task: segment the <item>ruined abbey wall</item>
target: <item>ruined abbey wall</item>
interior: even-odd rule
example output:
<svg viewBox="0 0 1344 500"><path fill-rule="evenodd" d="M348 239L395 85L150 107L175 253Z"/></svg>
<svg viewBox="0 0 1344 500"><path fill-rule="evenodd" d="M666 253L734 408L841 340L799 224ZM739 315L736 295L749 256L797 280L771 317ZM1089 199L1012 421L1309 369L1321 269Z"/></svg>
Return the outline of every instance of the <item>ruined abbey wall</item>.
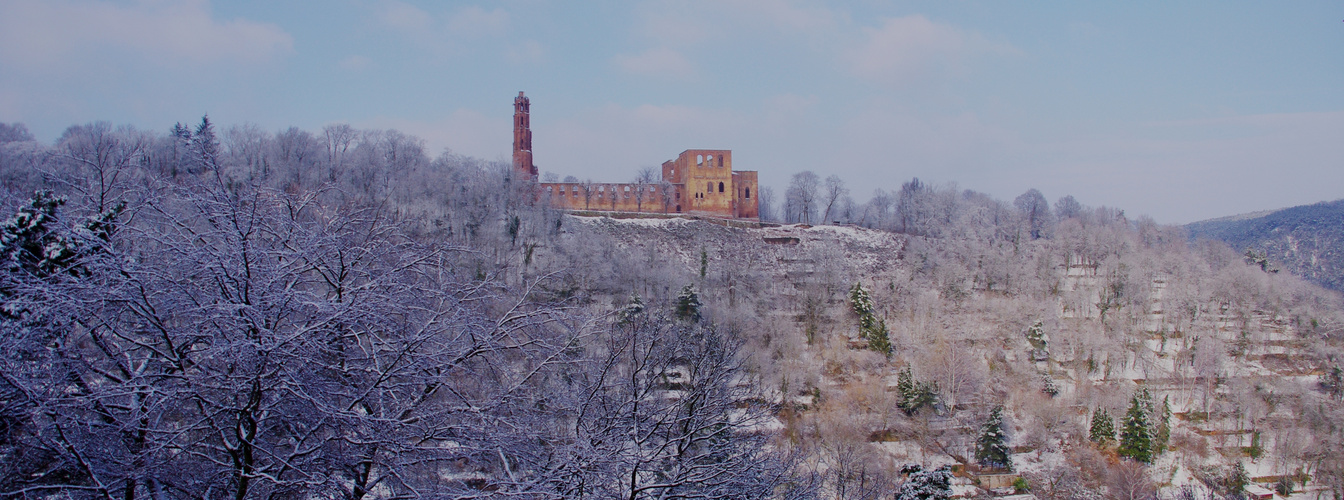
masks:
<svg viewBox="0 0 1344 500"><path fill-rule="evenodd" d="M732 166L732 152L728 150L696 150L683 151L676 159L665 162L662 166L662 182L654 184L599 183L538 183L538 199L556 208L570 210L592 210L670 214L683 213L728 218L759 218L757 175L756 171L733 171ZM523 179L537 180L537 169L532 160L529 100L521 91L515 101L513 170Z"/></svg>
<svg viewBox="0 0 1344 500"><path fill-rule="evenodd" d="M678 186L654 184L570 183L540 183L541 199L547 201L552 207L569 210L593 210L656 213L678 213L676 201L680 194Z"/></svg>

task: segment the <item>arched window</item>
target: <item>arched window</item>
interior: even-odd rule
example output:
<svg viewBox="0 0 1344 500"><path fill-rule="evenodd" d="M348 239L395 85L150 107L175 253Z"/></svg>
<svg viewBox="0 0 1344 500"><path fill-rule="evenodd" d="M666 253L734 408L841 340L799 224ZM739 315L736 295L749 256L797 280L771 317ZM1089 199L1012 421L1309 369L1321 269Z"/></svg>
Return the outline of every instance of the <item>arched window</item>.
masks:
<svg viewBox="0 0 1344 500"><path fill-rule="evenodd" d="M706 191L708 192L712 192L713 190L713 183L714 182L710 181L708 182L707 183L707 187Z"/></svg>
<svg viewBox="0 0 1344 500"><path fill-rule="evenodd" d="M751 188L748 187L744 188L744 198L750 198L750 189Z"/></svg>
<svg viewBox="0 0 1344 500"><path fill-rule="evenodd" d="M725 164L724 163L724 155L720 154L719 156L718 154L718 166L722 168Z"/></svg>
<svg viewBox="0 0 1344 500"><path fill-rule="evenodd" d="M722 182L720 182L718 186L718 192L723 193L725 189L724 183Z"/></svg>

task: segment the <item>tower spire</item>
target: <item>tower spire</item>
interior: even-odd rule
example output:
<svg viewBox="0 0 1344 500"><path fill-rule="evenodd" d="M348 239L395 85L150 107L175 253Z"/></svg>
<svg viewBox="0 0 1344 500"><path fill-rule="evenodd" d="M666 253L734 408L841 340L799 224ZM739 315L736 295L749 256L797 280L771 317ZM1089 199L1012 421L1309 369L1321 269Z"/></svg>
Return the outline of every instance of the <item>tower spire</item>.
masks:
<svg viewBox="0 0 1344 500"><path fill-rule="evenodd" d="M515 173L520 174L520 177L535 180L538 175L538 171L533 162L529 113L530 101L521 90L515 100L513 159L513 166Z"/></svg>

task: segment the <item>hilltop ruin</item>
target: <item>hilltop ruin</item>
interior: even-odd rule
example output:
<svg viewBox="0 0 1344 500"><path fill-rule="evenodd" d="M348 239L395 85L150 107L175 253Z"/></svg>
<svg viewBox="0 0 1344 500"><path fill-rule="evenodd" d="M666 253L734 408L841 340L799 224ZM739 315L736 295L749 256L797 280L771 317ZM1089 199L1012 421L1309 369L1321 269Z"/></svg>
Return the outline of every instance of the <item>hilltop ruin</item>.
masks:
<svg viewBox="0 0 1344 500"><path fill-rule="evenodd" d="M539 198L557 209L572 210L701 215L710 217L757 220L759 216L757 171L732 170L732 150L689 149L684 151L675 159L664 162L661 169L661 180L630 183L554 182L538 183ZM521 90L515 100L513 169L520 178L536 181L539 172L533 162L530 125L530 101Z"/></svg>

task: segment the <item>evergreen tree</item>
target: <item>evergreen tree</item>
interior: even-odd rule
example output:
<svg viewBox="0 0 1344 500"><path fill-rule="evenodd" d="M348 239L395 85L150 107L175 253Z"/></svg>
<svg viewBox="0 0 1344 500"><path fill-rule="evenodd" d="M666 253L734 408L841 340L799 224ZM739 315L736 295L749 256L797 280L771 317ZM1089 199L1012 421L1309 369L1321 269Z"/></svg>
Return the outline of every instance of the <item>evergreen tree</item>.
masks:
<svg viewBox="0 0 1344 500"><path fill-rule="evenodd" d="M950 499L953 492L951 486L952 473L949 467L945 465L931 471L926 471L921 465L910 464L903 467L901 472L907 475L907 480L901 484L895 496L895 500L943 500Z"/></svg>
<svg viewBox="0 0 1344 500"><path fill-rule="evenodd" d="M1344 371L1338 365L1328 370L1320 383L1322 387L1328 394L1337 399L1344 397Z"/></svg>
<svg viewBox="0 0 1344 500"><path fill-rule="evenodd" d="M77 242L68 237L59 230L58 210L65 202L64 198L55 196L49 191L36 191L26 206L20 208L14 217L0 225L0 261L5 269L12 272L23 272L38 276L49 276L72 265L78 253Z"/></svg>
<svg viewBox="0 0 1344 500"><path fill-rule="evenodd" d="M701 318L700 310L701 304L696 293L695 293L692 285L688 284L682 289L677 298L676 314L680 319L691 321L699 321Z"/></svg>
<svg viewBox="0 0 1344 500"><path fill-rule="evenodd" d="M1170 421L1172 414L1169 402L1169 396L1164 396L1162 407L1156 418L1156 428L1154 434L1154 444L1153 455L1156 456L1160 455L1166 451L1168 447L1170 439Z"/></svg>
<svg viewBox="0 0 1344 500"><path fill-rule="evenodd" d="M219 143L216 136L213 125L205 114L190 139L190 143L196 158L193 159L198 163L199 171L218 170L219 154Z"/></svg>
<svg viewBox="0 0 1344 500"><path fill-rule="evenodd" d="M629 302L618 311L618 324L630 324L645 310L645 306L640 296L636 294L631 296Z"/></svg>
<svg viewBox="0 0 1344 500"><path fill-rule="evenodd" d="M1120 438L1120 444L1117 451L1120 456L1146 464L1152 461L1153 442L1149 419L1140 393L1136 393L1131 399L1131 404L1126 414Z"/></svg>
<svg viewBox="0 0 1344 500"><path fill-rule="evenodd" d="M898 375L897 391L899 396L898 407L908 415L914 415L920 408L930 407L937 403L937 385L933 382L922 382L914 379L910 366L906 366Z"/></svg>
<svg viewBox="0 0 1344 500"><path fill-rule="evenodd" d="M915 384L910 366L907 364L898 374L897 391L902 403L912 397L914 393Z"/></svg>
<svg viewBox="0 0 1344 500"><path fill-rule="evenodd" d="M982 425L976 448L976 459L981 465L1012 470L1012 465L1009 455L1010 451L1007 445L1007 439L1002 426L1002 416L1003 406L999 405L993 408L987 421Z"/></svg>
<svg viewBox="0 0 1344 500"><path fill-rule="evenodd" d="M1153 397L1150 391L1145 386L1136 393L1139 399L1140 406L1151 423L1154 420L1155 408Z"/></svg>
<svg viewBox="0 0 1344 500"><path fill-rule="evenodd" d="M860 336L868 341L868 348L886 355L890 356L892 351L888 332L884 321L876 316L875 307L870 294L860 283L856 283L850 291L851 308L859 318Z"/></svg>
<svg viewBox="0 0 1344 500"><path fill-rule="evenodd" d="M1104 447L1115 440L1115 433L1113 419L1106 410L1098 408L1094 413L1092 417L1089 433L1089 439L1100 446Z"/></svg>
<svg viewBox="0 0 1344 500"><path fill-rule="evenodd" d="M1037 320L1027 329L1026 337L1033 348L1040 349L1045 349L1047 346L1047 341L1045 335L1043 321Z"/></svg>

